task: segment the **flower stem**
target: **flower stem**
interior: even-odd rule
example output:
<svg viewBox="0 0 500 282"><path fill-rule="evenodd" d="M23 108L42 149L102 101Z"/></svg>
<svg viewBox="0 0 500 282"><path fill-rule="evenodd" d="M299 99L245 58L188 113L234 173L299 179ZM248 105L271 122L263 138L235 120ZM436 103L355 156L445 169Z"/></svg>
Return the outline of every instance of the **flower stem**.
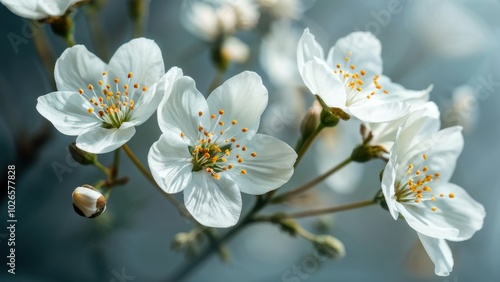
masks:
<svg viewBox="0 0 500 282"><path fill-rule="evenodd" d="M110 169L105 166L96 159L93 164L96 167L104 173L108 179L111 179L111 173Z"/></svg>
<svg viewBox="0 0 500 282"><path fill-rule="evenodd" d="M354 209L369 206L377 203L378 202L374 199L368 199L370 200L366 200L339 206L317 209L303 211L295 213L285 214L284 217L293 218L300 218L314 216L319 215L328 214Z"/></svg>
<svg viewBox="0 0 500 282"><path fill-rule="evenodd" d="M276 197L271 200L271 203L279 203L284 201L288 199L289 198L302 193L312 188L316 185L323 181L330 176L338 171L345 166L351 162L353 160L349 157L331 169L314 179L288 192Z"/></svg>
<svg viewBox="0 0 500 282"><path fill-rule="evenodd" d="M192 219L190 213L185 209L183 205L179 202L171 195L167 193L162 189L158 185L155 180L151 174L148 170L135 155L126 143L122 147L125 152L131 160L136 166L139 170L153 185L158 191L164 195L167 200L171 202L179 211L182 216L188 219Z"/></svg>
<svg viewBox="0 0 500 282"><path fill-rule="evenodd" d="M147 17L148 12L149 0L130 0L129 3L130 14L133 22L133 36L136 38L143 36L145 28Z"/></svg>
<svg viewBox="0 0 500 282"><path fill-rule="evenodd" d="M38 55L42 63L52 85L55 90L54 70L55 62L55 58L47 40L44 30L36 21L30 21L30 23L38 32L33 38L35 47Z"/></svg>
<svg viewBox="0 0 500 282"><path fill-rule="evenodd" d="M106 37L103 31L100 19L97 12L99 8L92 5L85 10L85 14L87 19L87 24L89 28L93 44L99 57L104 61L108 61L108 54L106 46Z"/></svg>
<svg viewBox="0 0 500 282"><path fill-rule="evenodd" d="M299 145L297 149L296 149L298 157L294 165L294 168L296 168L304 155L314 140L325 127L321 124L320 124L312 134L303 142L299 143Z"/></svg>

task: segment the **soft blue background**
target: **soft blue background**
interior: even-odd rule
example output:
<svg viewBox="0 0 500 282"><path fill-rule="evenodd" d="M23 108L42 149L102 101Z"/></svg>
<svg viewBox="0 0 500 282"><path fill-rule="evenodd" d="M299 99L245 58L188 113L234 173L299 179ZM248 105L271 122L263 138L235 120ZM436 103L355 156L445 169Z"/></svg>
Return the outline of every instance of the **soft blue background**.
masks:
<svg viewBox="0 0 500 282"><path fill-rule="evenodd" d="M295 277L297 281L500 281L500 217L498 173L500 131L498 109L500 105L500 20L500 4L496 1L400 1L400 13L392 14L390 20L377 21L377 16L391 1L318 1L306 11L304 20L295 24L301 29L308 25L324 47L329 47L339 38L357 29L373 31L382 43L385 74L409 88L422 89L431 83L435 86L431 98L443 108L449 103L453 89L462 84L483 88L478 96L479 121L465 136L465 148L458 164L452 181L466 188L473 197L485 206L487 214L483 228L469 241L450 244L455 257L454 272L447 278L436 277L425 261L426 255L410 250L417 239L415 232L403 221L394 221L385 210L378 207L369 207L324 218L333 228L329 231L346 244L347 255L343 260L315 263L309 243L299 238L294 239L268 224L252 225L228 244L233 259L225 266L215 255L190 274L189 281L281 281L285 277ZM170 241L176 233L190 230L192 225L181 218L173 207L136 171L124 154L120 173L131 176L129 184L113 191L106 212L99 221L82 218L75 214L71 205L71 193L76 186L94 182L100 175L96 169L72 165L66 147L75 138L62 135L51 127L52 137L29 168L17 171L16 215L18 220L16 232L16 276L6 274L5 257L7 253L5 237L0 237L0 276L3 281L114 281L114 273L124 273L135 277L135 281L159 281L185 262L183 255L170 250ZM22 34L27 23L0 6L0 124L1 168L14 163L18 141L40 129L42 118L35 109L36 98L53 90L38 58L31 37ZM179 20L180 1L158 1L152 1L146 36L155 40L162 49L166 68L178 66L195 79L200 90L206 90L214 75L207 50L200 47L201 42L182 27ZM110 54L119 46L131 39L131 26L124 1L109 1L101 13ZM378 185L378 172L383 166L381 161L373 161L359 177L363 179L359 189L352 195L335 196L320 184L321 204L344 203L372 197ZM155 118L138 128L130 145L144 162L150 145L158 139L160 133ZM309 155L300 166L288 187L303 183L316 175L314 155ZM76 13L76 40L93 50L84 14ZM293 145L297 136L297 124L285 121L285 125L275 129L273 133ZM273 96L273 87L255 59L246 66L232 66L225 79L245 69L254 70L263 76L264 82ZM19 45L16 53L8 38L9 32L26 37L28 43ZM0 234L5 233L7 207L5 199L0 205ZM61 164L72 169L59 180L53 168L54 164ZM284 274L295 265L310 271L301 277ZM65 49L60 39L50 35L56 57ZM253 46L252 55L257 55L255 36L244 33L243 40ZM314 218L299 221L309 230L313 230ZM244 196L244 211L253 205L252 197ZM103 162L110 162L111 156L100 157ZM484 81L494 81L488 87Z"/></svg>

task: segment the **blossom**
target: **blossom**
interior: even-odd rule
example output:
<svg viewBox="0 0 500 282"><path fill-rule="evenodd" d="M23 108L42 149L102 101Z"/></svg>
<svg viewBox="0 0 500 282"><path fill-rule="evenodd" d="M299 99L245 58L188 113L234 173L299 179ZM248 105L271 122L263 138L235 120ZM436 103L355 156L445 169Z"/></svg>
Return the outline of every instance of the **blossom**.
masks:
<svg viewBox="0 0 500 282"><path fill-rule="evenodd" d="M299 0L257 0L258 3L263 11L269 13L271 17L275 19L298 20L301 18L304 10L303 3Z"/></svg>
<svg viewBox="0 0 500 282"><path fill-rule="evenodd" d="M337 108L365 122L387 122L398 118L408 113L409 107L408 103L401 101L405 99L410 99L412 95L419 94L419 91L408 91L382 74L381 44L377 38L368 32L354 32L347 36L338 40L330 50L326 59L322 48L306 27L299 42L297 50L297 61L300 75L306 85L312 93L321 97L328 106Z"/></svg>
<svg viewBox="0 0 500 282"><path fill-rule="evenodd" d="M164 68L163 59L159 47L151 40L140 38L131 41L121 46L112 57L109 66L81 45L66 49L57 61L54 74L58 91L47 94L38 98L37 109L40 114L46 118L63 134L73 136L77 135L76 146L84 151L97 154L113 151L130 140L135 133L135 126L142 124L153 114L163 98L161 94L179 74L179 69L174 68L164 75Z"/></svg>
<svg viewBox="0 0 500 282"><path fill-rule="evenodd" d="M463 139L460 126L451 127L438 131L440 124L439 119L434 117L422 118L427 112L423 109L413 113L401 127L397 135L397 139L391 150L390 158L385 168L382 179L382 190L389 210L393 218L397 220L400 214L411 227L415 230L429 256L435 265L435 274L442 276L448 276L453 266L453 259L450 249L445 240L456 241L462 241L471 238L475 232L482 228L485 212L484 207L473 199L463 188L455 184L449 183L458 157L463 148ZM409 122L412 120L421 120L418 122Z"/></svg>
<svg viewBox="0 0 500 282"><path fill-rule="evenodd" d="M30 19L37 20L64 15L69 8L76 3L84 0L53 0L49 1L45 0L25 0L21 1L17 0L0 0L0 2L4 5L13 13L21 17Z"/></svg>
<svg viewBox="0 0 500 282"><path fill-rule="evenodd" d="M204 40L213 42L227 36L231 36L239 30L250 29L254 27L257 23L259 18L259 14L256 6L251 0L198 0L184 1L181 11L181 22L187 30Z"/></svg>
<svg viewBox="0 0 500 282"><path fill-rule="evenodd" d="M163 133L158 141L153 144L149 152L148 161L153 177L161 188L168 193L184 192L184 201L188 210L198 222L206 226L217 227L228 227L236 224L241 213L242 203L240 191L248 194L259 195L276 189L289 180L293 172L293 164L297 156L293 149L285 143L273 137L257 133L260 117L267 104L268 98L267 91L258 75L247 71L233 77L212 92L206 101L196 88L195 83L190 77L182 77L177 80L168 99L163 108L159 109L158 116L159 125Z"/></svg>

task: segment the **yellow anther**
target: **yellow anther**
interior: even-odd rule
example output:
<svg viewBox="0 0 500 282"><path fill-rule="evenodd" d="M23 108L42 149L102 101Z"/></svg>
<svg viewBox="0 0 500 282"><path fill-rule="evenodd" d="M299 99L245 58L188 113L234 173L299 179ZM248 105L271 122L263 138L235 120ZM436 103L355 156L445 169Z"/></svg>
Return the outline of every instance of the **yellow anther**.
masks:
<svg viewBox="0 0 500 282"><path fill-rule="evenodd" d="M232 121L232 125L236 125L237 124L237 120L233 119Z"/></svg>
<svg viewBox="0 0 500 282"><path fill-rule="evenodd" d="M425 165L422 169L422 171L427 172L428 171L428 167L426 166Z"/></svg>
<svg viewBox="0 0 500 282"><path fill-rule="evenodd" d="M243 169L239 172L241 172L241 174L245 175L247 173L245 169Z"/></svg>
<svg viewBox="0 0 500 282"><path fill-rule="evenodd" d="M252 152L251 155L252 157L256 157L258 155L254 152Z"/></svg>
<svg viewBox="0 0 500 282"><path fill-rule="evenodd" d="M185 135L182 131L180 134L181 138L184 138L185 136Z"/></svg>
<svg viewBox="0 0 500 282"><path fill-rule="evenodd" d="M230 150L228 149L225 150L225 155L228 156L230 156Z"/></svg>
<svg viewBox="0 0 500 282"><path fill-rule="evenodd" d="M247 147L243 146L242 149L242 151L246 151L247 149Z"/></svg>
<svg viewBox="0 0 500 282"><path fill-rule="evenodd" d="M143 86L142 91L145 92L146 92L148 88L145 86Z"/></svg>
<svg viewBox="0 0 500 282"><path fill-rule="evenodd" d="M140 88L139 87L139 84L135 84L132 86L136 89Z"/></svg>
<svg viewBox="0 0 500 282"><path fill-rule="evenodd" d="M107 72L103 71L105 72L102 72L103 77L104 76L107 75Z"/></svg>
<svg viewBox="0 0 500 282"><path fill-rule="evenodd" d="M427 159L427 155L425 154L422 155L422 156L425 161Z"/></svg>
<svg viewBox="0 0 500 282"><path fill-rule="evenodd" d="M442 193L438 196L443 197L444 197L444 194Z"/></svg>
<svg viewBox="0 0 500 282"><path fill-rule="evenodd" d="M242 157L241 159L240 157L238 160L239 163L242 163L243 161Z"/></svg>
<svg viewBox="0 0 500 282"><path fill-rule="evenodd" d="M94 109L92 108L88 108L87 111L89 114L93 113L94 111Z"/></svg>
<svg viewBox="0 0 500 282"><path fill-rule="evenodd" d="M455 194L454 193L450 193L449 196L449 198L454 198L455 196Z"/></svg>
<svg viewBox="0 0 500 282"><path fill-rule="evenodd" d="M114 81L116 84L119 83L119 79L118 78L114 78Z"/></svg>
<svg viewBox="0 0 500 282"><path fill-rule="evenodd" d="M229 140L234 143L235 141L236 143L236 137L235 139L234 137Z"/></svg>
<svg viewBox="0 0 500 282"><path fill-rule="evenodd" d="M389 94L389 91L387 90L382 91L385 93L383 94Z"/></svg>
<svg viewBox="0 0 500 282"><path fill-rule="evenodd" d="M350 59L347 57L345 57L344 60L347 61Z"/></svg>
<svg viewBox="0 0 500 282"><path fill-rule="evenodd" d="M228 169L232 169L233 167L232 163L231 165L230 163L228 166Z"/></svg>
<svg viewBox="0 0 500 282"><path fill-rule="evenodd" d="M216 173L214 173L213 176L216 180L219 180L220 179L220 175Z"/></svg>
<svg viewBox="0 0 500 282"><path fill-rule="evenodd" d="M219 121L218 123L220 126L224 126L224 122L223 121Z"/></svg>
<svg viewBox="0 0 500 282"><path fill-rule="evenodd" d="M237 159L240 158L240 154L236 154L236 157Z"/></svg>
<svg viewBox="0 0 500 282"><path fill-rule="evenodd" d="M219 115L223 115L224 114L224 110L220 109L219 111Z"/></svg>
<svg viewBox="0 0 500 282"><path fill-rule="evenodd" d="M437 209L437 207L432 207L431 209L434 213Z"/></svg>
<svg viewBox="0 0 500 282"><path fill-rule="evenodd" d="M244 133L248 131L248 128L242 128L242 132L244 132Z"/></svg>
<svg viewBox="0 0 500 282"><path fill-rule="evenodd" d="M78 91L80 95L81 93L83 96L84 92L83 89L79 89Z"/></svg>
<svg viewBox="0 0 500 282"><path fill-rule="evenodd" d="M129 71L128 76L129 79L132 78L133 74L134 73L130 72Z"/></svg>
<svg viewBox="0 0 500 282"><path fill-rule="evenodd" d="M94 88L92 84L88 84L88 89L90 90L94 90Z"/></svg>
<svg viewBox="0 0 500 282"><path fill-rule="evenodd" d="M99 80L98 83L101 87L103 85L103 81L101 80Z"/></svg>
<svg viewBox="0 0 500 282"><path fill-rule="evenodd" d="M363 77L366 73L365 70L361 70L360 73Z"/></svg>
<svg viewBox="0 0 500 282"><path fill-rule="evenodd" d="M227 162L227 159L225 158L221 158L221 162Z"/></svg>
<svg viewBox="0 0 500 282"><path fill-rule="evenodd" d="M426 186L422 189L427 192L429 192L433 190L428 186Z"/></svg>
<svg viewBox="0 0 500 282"><path fill-rule="evenodd" d="M215 119L216 117L215 113L214 115L213 113L210 117L212 118L210 119Z"/></svg>
<svg viewBox="0 0 500 282"><path fill-rule="evenodd" d="M200 110L198 113L199 116L202 116L203 114L202 110L201 112Z"/></svg>
<svg viewBox="0 0 500 282"><path fill-rule="evenodd" d="M340 69L341 65L339 64L337 64L336 67Z"/></svg>

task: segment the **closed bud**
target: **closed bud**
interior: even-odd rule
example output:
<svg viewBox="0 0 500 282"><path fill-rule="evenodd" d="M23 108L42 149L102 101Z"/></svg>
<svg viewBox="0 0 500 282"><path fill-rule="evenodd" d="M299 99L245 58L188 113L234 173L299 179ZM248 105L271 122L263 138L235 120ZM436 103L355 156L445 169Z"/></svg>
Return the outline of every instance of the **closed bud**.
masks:
<svg viewBox="0 0 500 282"><path fill-rule="evenodd" d="M356 162L360 162L360 163L369 161L375 158L383 158L383 153L387 152L386 151L382 146L371 146L364 144L363 144L358 146L358 147L354 149L351 155L351 159Z"/></svg>
<svg viewBox="0 0 500 282"><path fill-rule="evenodd" d="M183 232L176 234L171 244L172 248L177 251L179 251L184 248L187 244L191 243L192 239L192 236L188 233Z"/></svg>
<svg viewBox="0 0 500 282"><path fill-rule="evenodd" d="M302 139L305 140L314 132L315 132L318 127L320 123L320 116L323 109L322 109L321 105L318 101L314 101L312 106L309 108L301 122L300 129L302 135Z"/></svg>
<svg viewBox="0 0 500 282"><path fill-rule="evenodd" d="M336 259L341 258L345 256L345 251L344 244L339 240L332 236L328 235L321 235L314 238L313 245L320 255L325 256L331 259Z"/></svg>
<svg viewBox="0 0 500 282"><path fill-rule="evenodd" d="M94 163L96 159L96 155L82 150L77 147L75 142L72 142L68 147L70 153L73 159L78 163L84 165L89 165L94 164Z"/></svg>
<svg viewBox="0 0 500 282"><path fill-rule="evenodd" d="M73 202L73 206L76 213L84 217L93 218L98 216L105 211L107 202L106 198L98 191L93 187L89 185L84 185L76 188L73 192L72 196Z"/></svg>

